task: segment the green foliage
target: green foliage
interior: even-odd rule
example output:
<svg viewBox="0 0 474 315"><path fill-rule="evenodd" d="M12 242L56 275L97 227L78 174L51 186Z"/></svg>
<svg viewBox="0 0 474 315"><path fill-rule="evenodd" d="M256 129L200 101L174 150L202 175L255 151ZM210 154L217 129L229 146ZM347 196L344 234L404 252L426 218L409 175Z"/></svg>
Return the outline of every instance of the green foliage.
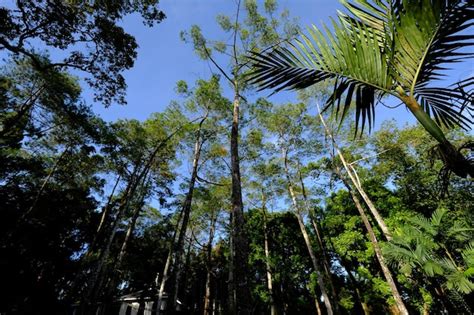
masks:
<svg viewBox="0 0 474 315"><path fill-rule="evenodd" d="M385 249L385 254L392 262L396 263L404 274L409 275L416 269L428 278L440 276L444 279L444 286L449 290L455 290L463 294L470 294L474 289L474 282L472 282L472 271L474 266L470 257L472 250L472 232L474 228L463 221L452 220L448 223L445 218L449 212L445 207L439 207L429 218L419 215L412 217L405 224L398 227L394 236L393 242L388 243ZM463 245L467 247L458 247L460 240Z"/></svg>
<svg viewBox="0 0 474 315"><path fill-rule="evenodd" d="M331 30L325 24L321 30L314 26L289 48L282 47L265 54L254 54L251 58L255 69L249 80L260 85L260 89L271 88L277 91L284 89L302 89L329 79L334 79L335 83L332 96L328 98L326 108L331 107L341 115L342 120L354 100L356 111L356 130L360 122L362 132L367 122L370 131L375 115L375 105L382 95L389 94L404 100L405 92L419 100L424 111L435 119L437 124L450 127L460 125L468 129L472 120L460 110L465 105L469 106L471 95L462 91L468 90L472 80L465 80L456 87L434 89L427 87L427 83L440 77L443 64L461 61L471 56L459 52L462 48L472 45L469 36L462 35L462 31L469 27L473 12L467 1L462 0L447 2L443 0L435 1L378 1L371 3L361 0L342 1L349 14L340 13L337 19L331 21ZM418 118L433 135L437 133L431 130L428 122Z"/></svg>
<svg viewBox="0 0 474 315"><path fill-rule="evenodd" d="M114 102L125 103L124 95L126 86L122 71L131 68L137 55L137 44L134 37L127 33L117 23L125 16L136 12L141 14L146 25L151 26L162 21L165 16L158 6L159 0L150 1L98 1L86 2L80 1L42 2L18 1L11 7L0 7L0 18L3 22L0 28L0 49L4 49L17 59L26 59L34 65L35 69L47 75L52 71L59 71L64 68L79 70L86 74L86 81L95 92L95 99L108 106ZM59 49L65 52L65 58L45 63L34 47L38 44L47 49ZM89 49L83 49L86 42Z"/></svg>

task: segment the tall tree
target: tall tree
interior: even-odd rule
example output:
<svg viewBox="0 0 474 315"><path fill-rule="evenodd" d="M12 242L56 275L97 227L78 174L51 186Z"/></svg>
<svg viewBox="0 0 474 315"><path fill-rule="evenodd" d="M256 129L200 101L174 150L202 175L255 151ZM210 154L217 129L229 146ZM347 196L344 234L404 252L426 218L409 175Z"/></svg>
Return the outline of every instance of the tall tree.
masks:
<svg viewBox="0 0 474 315"><path fill-rule="evenodd" d="M236 7L236 12L234 18L221 15L217 16L217 21L223 32L232 34L229 42L221 41L209 41L202 34L199 26L193 26L188 33L183 33L183 38L192 42L195 50L202 59L210 61L220 74L227 80L231 87L233 103L232 108L232 123L230 135L230 150L232 174L232 187L231 244L231 269L229 282L230 288L229 312L233 314L248 314L251 310L251 304L248 277L248 242L244 225L244 207L242 199L242 192L239 149L239 130L241 115L241 107L244 93L248 88L242 76L247 72L245 56L247 51L257 52L270 45L274 45L294 35L296 29L288 21L288 14L285 10L277 18L277 6L274 0L265 0L263 13L260 13L255 0L247 0L242 3L238 0ZM226 64L220 64L216 56L220 54L228 58Z"/></svg>

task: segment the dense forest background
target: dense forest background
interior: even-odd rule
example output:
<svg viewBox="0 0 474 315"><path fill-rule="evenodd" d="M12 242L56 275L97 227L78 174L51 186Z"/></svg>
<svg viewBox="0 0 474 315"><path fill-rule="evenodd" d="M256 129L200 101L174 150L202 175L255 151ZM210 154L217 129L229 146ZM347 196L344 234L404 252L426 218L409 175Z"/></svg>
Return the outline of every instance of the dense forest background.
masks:
<svg viewBox="0 0 474 315"><path fill-rule="evenodd" d="M129 14L139 15L146 26L158 28L165 17L157 1L19 1L0 9L0 152L0 314L64 314L73 310L91 315L97 305L111 303L123 295L139 292L167 305L168 313L178 305L183 314L470 314L474 310L474 185L467 165L472 162L472 78L463 78L463 88L452 93L468 102L454 108L463 112L464 119L445 109L449 117L444 122L441 112L432 112L449 144L458 149L454 163L424 124L402 124L396 119L385 121L373 131L371 108L362 107L363 91L352 101L337 77L307 85L304 79L295 102L274 103L247 78L254 74L251 62L267 62L264 55L276 47L284 47L300 33L300 25L275 1L237 1L234 10L215 17L221 32L218 38L207 38L198 24L182 31L181 38L214 73L192 81L179 80L174 87L175 99L164 110L151 114L146 120L122 119L107 122L96 114L83 95L85 90L102 106L113 108L126 103L126 83L122 72L133 67L139 43L118 23ZM464 48L472 44L472 26L474 8L466 1L458 1L459 15L466 14L459 26ZM335 111L326 106L334 99L346 95ZM442 46L452 54L456 47ZM48 49L62 51L51 55Z"/></svg>

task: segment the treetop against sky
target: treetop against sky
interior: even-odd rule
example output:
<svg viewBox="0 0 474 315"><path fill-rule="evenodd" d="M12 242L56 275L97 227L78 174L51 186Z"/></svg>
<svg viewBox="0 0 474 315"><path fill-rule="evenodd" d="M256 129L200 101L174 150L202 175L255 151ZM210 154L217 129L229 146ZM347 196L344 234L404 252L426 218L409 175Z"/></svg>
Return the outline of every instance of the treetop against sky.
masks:
<svg viewBox="0 0 474 315"><path fill-rule="evenodd" d="M83 88L83 96L87 103L94 105L94 111L107 120L112 121L119 118L132 118L144 120L153 112L162 111L172 100L176 99L175 83L181 80L192 82L200 78L207 78L217 71L211 65L199 59L193 51L192 45L184 43L180 38L180 32L189 30L192 25L198 25L206 37L212 39L218 38L223 41L230 40L229 35L222 32L215 20L218 15L224 15L235 17L237 1L209 0L184 0L180 1L162 0L159 7L166 13L166 17L161 23L150 28L144 25L139 14L126 15L120 24L126 31L136 38L138 45L138 55L133 68L124 72L124 76L128 87L126 93L127 106L119 106L115 104L108 108L99 103L94 104L93 99L93 92L86 84L82 84ZM290 18L295 18L303 31L313 24L318 26L324 23L329 23L331 17L335 17L338 10L344 9L338 0L284 0L277 2L279 9L288 9ZM384 120L395 117L400 124L413 121L402 105L395 110L379 105L375 127L378 128ZM447 85L460 79L468 77L474 73L474 64L453 64L453 69L447 73ZM296 102L296 93L284 91L271 96L269 100L278 103ZM255 97L268 97L270 91L254 93ZM62 55L62 52L48 49L49 54L53 57ZM13 0L8 0L1 5L8 7L13 6ZM264 1L258 0L256 4L263 6ZM387 105L393 106L398 104L389 101ZM5 53L2 53L1 58L5 60ZM36 48L41 50L41 44ZM229 86L224 83L224 88Z"/></svg>

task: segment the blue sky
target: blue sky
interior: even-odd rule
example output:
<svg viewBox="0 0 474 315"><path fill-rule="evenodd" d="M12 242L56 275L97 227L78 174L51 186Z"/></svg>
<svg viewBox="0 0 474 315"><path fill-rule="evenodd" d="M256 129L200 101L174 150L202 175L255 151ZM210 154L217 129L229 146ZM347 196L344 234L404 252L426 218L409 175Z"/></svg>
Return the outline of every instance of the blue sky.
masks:
<svg viewBox="0 0 474 315"><path fill-rule="evenodd" d="M153 112L162 111L173 99L177 99L174 89L177 80L185 80L191 84L199 78L207 79L215 69L208 63L198 58L193 51L191 46L181 41L179 35L181 31L189 30L192 25L199 25L205 36L211 39L225 39L227 35L220 30L216 22L216 16L220 14L235 16L237 0L160 0L160 6L167 16L163 22L152 28L144 26L139 15L135 14L126 17L121 23L126 32L134 36L139 46L138 51L138 57L133 68L123 73L128 86L126 99L129 105L123 106L115 104L105 109L102 104L94 104L92 94L87 85L83 84L83 96L87 103L93 105L94 111L107 121L111 121L121 118L144 120ZM276 0L280 9L289 9L291 18L297 18L303 30L313 24L320 27L323 22L329 22L329 17L335 17L338 11L343 7L338 0ZM376 128L386 119L395 118L399 124L415 121L403 106L394 110L378 106L376 112ZM449 73L448 82L438 85L443 86L463 78L474 75L474 62L469 63L465 62L454 66L454 70ZM269 98L271 102L280 103L296 101L296 92L281 92ZM49 50L52 57L58 57L65 53ZM264 91L253 96L267 97L271 91ZM1 4L9 7L13 5L13 0L6 0ZM232 93L228 90L227 97L232 98ZM263 0L257 0L258 4L263 6ZM389 105L396 105L392 101Z"/></svg>
<svg viewBox="0 0 474 315"><path fill-rule="evenodd" d="M116 105L106 108L99 104L94 105L94 111L107 120L114 120L118 118L133 118L141 120L145 119L153 112L162 111L170 101L176 98L174 90L175 84L178 80L185 80L192 84L197 79L210 77L212 65L199 59L193 51L191 46L181 41L179 35L181 31L186 30L195 24L200 26L205 36L215 40L225 38L225 34L220 31L216 21L216 15L221 14L234 16L236 8L236 0L163 0L159 3L167 16L164 21L153 28L148 28L141 23L140 17L136 15L128 16L122 23L124 29L135 37L139 45L138 56L134 68L124 73L128 85L127 96L128 106L122 106ZM279 8L287 8L290 12L290 17L297 17L303 29L313 24L320 25L327 21L330 16L335 16L338 9L343 8L337 0L278 0ZM411 115L402 107L393 110L378 106L376 113L376 127L380 125L385 119L396 118L398 123L413 122ZM465 63L456 67L449 77L449 82L474 74L474 65ZM272 96L270 100L277 103L295 101L296 92L287 92ZM84 97L91 103L90 92L85 89ZM259 96L268 96L269 92L263 91ZM227 97L232 98L230 92ZM259 5L264 3L258 0Z"/></svg>
<svg viewBox="0 0 474 315"><path fill-rule="evenodd" d="M196 80L200 78L208 78L211 73L209 64L197 57L190 46L181 41L179 35L181 31L187 30L195 24L200 26L205 36L213 39L226 37L220 30L215 19L218 14L234 16L236 8L236 2L232 0L183 0L179 1L165 0L160 2L167 17L164 21L153 28L148 28L141 23L139 16L135 15L127 17L122 24L125 30L134 36L139 44L138 57L134 68L124 73L128 85L127 96L128 106L115 106L105 109L101 105L94 106L95 111L108 120L113 120L117 118L127 118L146 119L150 113L163 110L170 101L176 98L174 91L175 83L179 80L185 80L192 84ZM301 26L305 26L317 22L335 14L340 5L337 1L331 0L287 0L279 2L279 8L289 8L290 16L299 18ZM279 95L272 98L276 101L287 101L294 100L295 93L285 93L286 97ZM84 96L89 99L87 91ZM263 91L262 95L269 94Z"/></svg>

